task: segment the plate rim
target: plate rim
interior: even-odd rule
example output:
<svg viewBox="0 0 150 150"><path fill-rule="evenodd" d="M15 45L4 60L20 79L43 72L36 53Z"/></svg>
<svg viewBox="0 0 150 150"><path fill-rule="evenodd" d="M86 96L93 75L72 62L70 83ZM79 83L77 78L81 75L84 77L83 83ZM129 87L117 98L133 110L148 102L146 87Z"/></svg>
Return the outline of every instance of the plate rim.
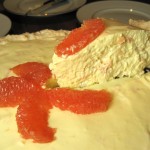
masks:
<svg viewBox="0 0 150 150"><path fill-rule="evenodd" d="M2 37L6 35L10 30L12 25L12 23L9 17L2 13L0 13L0 18L2 19L4 20L2 21L7 23L7 26L3 26L2 28L4 29L5 27L5 32L3 32L3 35L0 31L0 37ZM2 17L3 18L1 18L1 17ZM0 26L1 26L1 25L0 24Z"/></svg>
<svg viewBox="0 0 150 150"><path fill-rule="evenodd" d="M149 9L150 11L150 5L147 4L142 2L133 1L127 0L129 1L122 1L117 0L113 1L97 1L89 3L79 8L77 12L76 13L76 17L81 24L84 21L82 20L90 19L92 15L92 14L96 12L98 7L101 5L104 5L108 7L106 7L102 10L108 9L112 9L112 4L111 6L112 3L114 5L119 3L119 6L113 7L113 8L117 8L122 9L122 8L127 9L134 9L149 15L150 17L150 14L148 14L147 9ZM94 9L93 13L92 11L88 12L87 10L91 10L91 8L95 8ZM142 5L142 8L145 7L147 8L145 10L141 9L141 7ZM82 12L86 10L88 13L87 12L86 14ZM129 4L133 6L130 6L134 8L130 8ZM128 3L128 7L127 5ZM138 5L138 9L137 7ZM100 11L100 8L99 9Z"/></svg>
<svg viewBox="0 0 150 150"><path fill-rule="evenodd" d="M87 1L88 0L81 0L77 2L79 3L80 1L80 5L76 7L74 6L71 10L70 8L67 12L67 10L63 12L55 14L41 15L26 15L24 12L22 13L16 11L16 13L14 9L14 12L12 8L11 10L7 4L10 2L14 3L12 2L16 1L16 6L18 2L22 0L16 0L18 1L14 0L4 0L3 5L6 10L11 13L15 15L23 16L34 17L42 18L49 17L53 17L59 15L68 13L73 11L83 6ZM74 2L74 3L78 1L74 0L73 0Z"/></svg>

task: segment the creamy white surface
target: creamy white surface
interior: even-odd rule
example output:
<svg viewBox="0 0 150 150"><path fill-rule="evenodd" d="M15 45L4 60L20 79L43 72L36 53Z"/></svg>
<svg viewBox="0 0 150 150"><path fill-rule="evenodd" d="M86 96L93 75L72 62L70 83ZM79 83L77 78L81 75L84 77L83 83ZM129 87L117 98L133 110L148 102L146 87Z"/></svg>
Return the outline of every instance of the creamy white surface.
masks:
<svg viewBox="0 0 150 150"><path fill-rule="evenodd" d="M54 55L50 67L53 73L56 77L59 85L62 87L82 87L94 84L95 83L103 83L113 79L116 77L125 77L123 76L133 77L137 75L141 75L145 72L142 70L146 67L150 67L150 31L141 30L134 28L130 26L119 24L115 22L106 22L106 28L103 33L98 36L97 38L76 54L68 56L58 57L55 53Z"/></svg>
<svg viewBox="0 0 150 150"><path fill-rule="evenodd" d="M33 33L31 34L27 33L20 35L9 35L4 38L1 38L0 41L0 79L1 79L8 75L10 71L8 70L11 68L21 63L32 61L45 62L43 63L49 64L50 62L50 56L52 56L54 47L68 34L68 31L58 31L48 30L44 30L39 32Z"/></svg>
<svg viewBox="0 0 150 150"><path fill-rule="evenodd" d="M72 113L68 111L62 111L57 108L52 109L50 113L49 123L51 127L57 128L56 136L56 140L51 143L44 144L40 144L34 143L30 140L22 139L20 135L17 131L16 121L15 120L16 108L0 108L0 149L3 150L47 150L103 150L150 150L150 108L149 110L150 102L150 73L144 75L140 78L128 79L130 78L118 79L114 80L104 84L100 85L99 84L88 87L87 88L98 90L103 88L109 90L113 96L113 100L108 111L104 113L97 113L89 115L79 115ZM14 42L10 41L5 45L0 45L0 48L6 46L0 51L5 53L4 57L7 59L0 59L1 67L8 73L9 68L17 64L27 61L31 60L43 62L48 63L51 59L52 55L51 50L55 45L54 41L46 41L41 39L39 40L26 41L26 44L29 45L26 49L23 41L18 42ZM25 56L23 52L31 48L32 50L27 51ZM10 54L10 48L12 49L13 53ZM38 44L39 41L45 44ZM20 55L20 60L18 57L18 52ZM36 48L37 53L33 52ZM8 56L9 54L9 61L7 61ZM2 75L5 76L6 72ZM50 54L49 57L46 55Z"/></svg>
<svg viewBox="0 0 150 150"><path fill-rule="evenodd" d="M103 86L96 85L89 88L95 89L99 89L104 88L109 90L113 95L113 100L111 105L108 111L104 113L98 113L90 115L77 115L73 113L66 111L62 111L56 108L52 109L50 115L49 123L51 127L57 128L56 140L51 143L43 144L32 143L32 141L22 139L17 131L15 119L16 108L1 108L0 111L0 149L7 150L38 150L42 149L47 150L51 149L56 150L67 150L65 149L74 150L85 150L87 149L100 150L150 150L150 115L149 111L150 101L150 93L149 95L150 87L150 74L146 74L140 79L119 79L111 81Z"/></svg>

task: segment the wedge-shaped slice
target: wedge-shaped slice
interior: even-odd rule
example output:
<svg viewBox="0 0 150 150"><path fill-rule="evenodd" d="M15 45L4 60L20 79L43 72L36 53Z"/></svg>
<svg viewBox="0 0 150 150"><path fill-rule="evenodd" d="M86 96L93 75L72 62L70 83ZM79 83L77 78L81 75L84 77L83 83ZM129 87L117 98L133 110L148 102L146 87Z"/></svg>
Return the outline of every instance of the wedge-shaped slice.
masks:
<svg viewBox="0 0 150 150"><path fill-rule="evenodd" d="M144 67L150 67L150 31L140 29L111 20L107 20L103 19L105 26L105 30L100 34L93 40L88 43L85 47L81 47L81 49L76 53L68 56L66 55L59 56L57 52L53 55L53 61L50 65L50 68L58 81L58 84L62 87L82 87L90 85L97 83L102 83L113 79L117 77L122 77L126 76L129 77L133 77L144 74ZM89 33L87 29L87 34L95 31L94 27L87 27L91 29ZM70 43L71 33L67 40ZM77 38L78 36L78 32L76 32ZM78 39L82 41L82 37ZM93 26L95 26L94 22ZM74 44L76 45L76 41ZM67 47L65 50L67 51ZM90 25L92 26L92 23ZM85 38L86 40L86 35ZM59 49L59 44L58 47Z"/></svg>

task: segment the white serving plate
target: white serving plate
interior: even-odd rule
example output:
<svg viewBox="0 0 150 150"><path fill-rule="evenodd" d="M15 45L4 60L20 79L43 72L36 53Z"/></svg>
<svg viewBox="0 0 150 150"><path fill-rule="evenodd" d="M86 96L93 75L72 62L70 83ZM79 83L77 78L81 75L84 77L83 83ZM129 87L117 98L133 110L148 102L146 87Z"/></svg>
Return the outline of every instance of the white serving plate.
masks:
<svg viewBox="0 0 150 150"><path fill-rule="evenodd" d="M9 31L11 27L11 20L5 15L0 13L0 37L5 36Z"/></svg>
<svg viewBox="0 0 150 150"><path fill-rule="evenodd" d="M92 18L102 17L105 18L111 18L116 19L125 23L127 23L129 19L135 19L150 20L150 5L144 3L132 1L99 1L97 2L90 3L86 5L85 5L78 10L76 15L77 15L78 20L81 22L84 20Z"/></svg>

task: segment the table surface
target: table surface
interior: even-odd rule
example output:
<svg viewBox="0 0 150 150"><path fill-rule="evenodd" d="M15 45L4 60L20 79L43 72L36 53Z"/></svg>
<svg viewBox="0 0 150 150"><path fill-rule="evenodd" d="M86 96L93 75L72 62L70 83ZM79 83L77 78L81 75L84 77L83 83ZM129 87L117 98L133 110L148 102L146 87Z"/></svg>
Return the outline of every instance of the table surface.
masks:
<svg viewBox="0 0 150 150"><path fill-rule="evenodd" d="M22 16L11 14L5 10L3 6L3 1L5 0L0 0L0 13L2 13L6 15L10 18L12 22L12 26L10 32L7 34L19 34L27 32L34 32L45 29L51 29L58 30L62 29L67 30L71 30L75 28L80 26L80 24L77 19L76 16L76 10L72 12L60 15L54 17L38 18L32 17ZM149 0L135 0L138 1L143 2L149 4L150 4ZM100 0L87 0L87 3L98 1Z"/></svg>

